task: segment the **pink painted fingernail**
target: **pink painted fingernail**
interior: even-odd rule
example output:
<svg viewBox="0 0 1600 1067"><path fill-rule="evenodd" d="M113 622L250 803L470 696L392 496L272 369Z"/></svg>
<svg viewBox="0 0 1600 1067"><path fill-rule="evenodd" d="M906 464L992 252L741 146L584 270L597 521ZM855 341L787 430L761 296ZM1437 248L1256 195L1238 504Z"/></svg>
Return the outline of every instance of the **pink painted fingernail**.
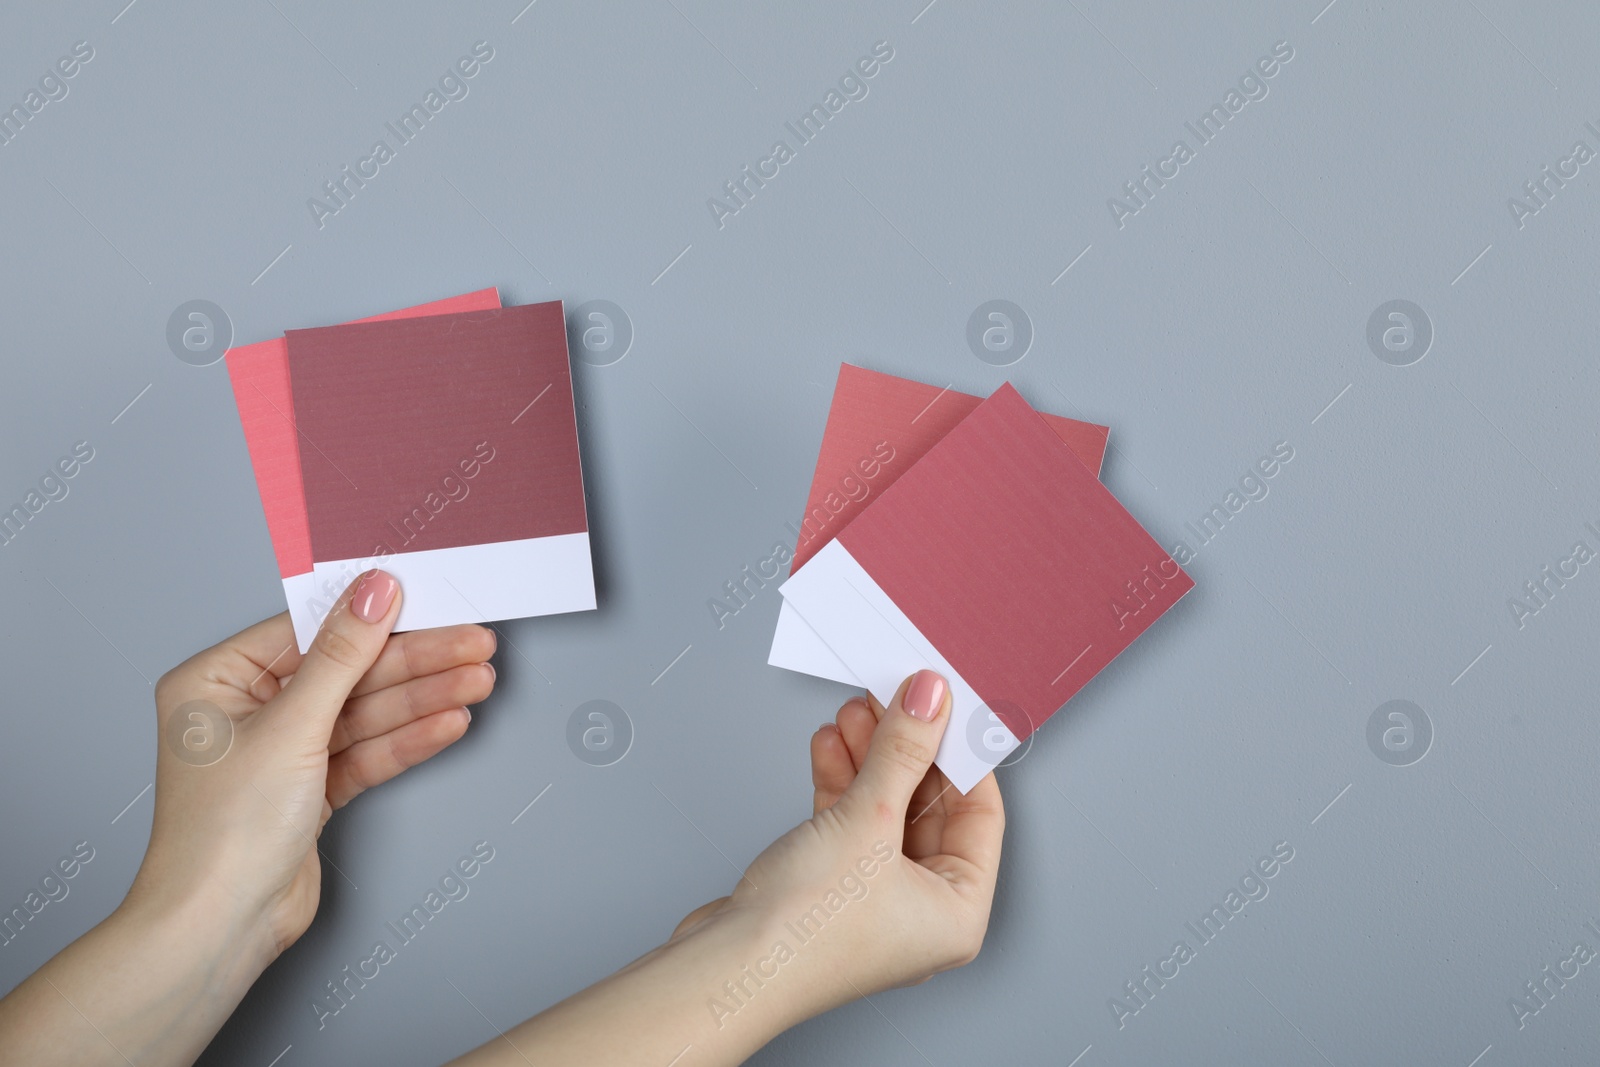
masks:
<svg viewBox="0 0 1600 1067"><path fill-rule="evenodd" d="M386 615L392 604L399 585L394 577L380 570L375 569L364 573L360 578L353 592L351 606L353 613L368 624L378 622Z"/></svg>
<svg viewBox="0 0 1600 1067"><path fill-rule="evenodd" d="M944 679L934 671L924 669L919 671L913 676L904 696L902 706L907 713L922 721L932 721L941 709L947 692L947 685Z"/></svg>

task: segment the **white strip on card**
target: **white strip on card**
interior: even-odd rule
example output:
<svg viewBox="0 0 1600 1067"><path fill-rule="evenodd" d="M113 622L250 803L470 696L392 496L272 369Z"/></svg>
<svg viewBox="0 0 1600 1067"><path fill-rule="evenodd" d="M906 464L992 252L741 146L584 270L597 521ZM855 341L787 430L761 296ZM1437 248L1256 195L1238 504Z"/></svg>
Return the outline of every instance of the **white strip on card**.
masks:
<svg viewBox="0 0 1600 1067"><path fill-rule="evenodd" d="M857 687L863 686L860 680L806 621L786 598L781 602L768 662L772 665Z"/></svg>
<svg viewBox="0 0 1600 1067"><path fill-rule="evenodd" d="M1021 742L1001 723L975 691L891 599L837 539L824 547L780 587L780 592L845 665L880 702L888 705L904 678L922 669L935 670L946 679L952 690L952 712L935 761L960 792L966 793Z"/></svg>
<svg viewBox="0 0 1600 1067"><path fill-rule="evenodd" d="M414 630L462 623L492 621L595 609L596 603L588 532L393 554L383 558L337 560L315 564L312 574L284 580L297 640L305 652L332 601L363 571L378 566L399 579L403 599L395 631Z"/></svg>

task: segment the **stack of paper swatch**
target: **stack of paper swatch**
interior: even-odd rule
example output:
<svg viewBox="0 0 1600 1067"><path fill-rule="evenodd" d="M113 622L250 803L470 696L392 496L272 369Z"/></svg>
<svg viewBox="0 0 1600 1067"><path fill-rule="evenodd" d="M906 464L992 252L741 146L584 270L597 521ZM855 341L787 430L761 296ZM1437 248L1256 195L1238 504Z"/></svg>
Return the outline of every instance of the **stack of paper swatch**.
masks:
<svg viewBox="0 0 1600 1067"><path fill-rule="evenodd" d="M502 308L497 290L489 289L338 326L288 331L283 338L231 349L225 357L298 642L304 651L339 592L362 570L379 565L400 579L404 592L398 630L593 609L595 597L566 332L561 302Z"/></svg>
<svg viewBox="0 0 1600 1067"><path fill-rule="evenodd" d="M839 374L790 576L780 588L783 598L769 663L865 687L886 705L904 678L920 669L937 670L952 686L953 712L935 761L956 788L965 793L1191 588L1194 583L1097 479L1110 431L1103 427L1036 412L1009 383L985 399L844 365Z"/></svg>

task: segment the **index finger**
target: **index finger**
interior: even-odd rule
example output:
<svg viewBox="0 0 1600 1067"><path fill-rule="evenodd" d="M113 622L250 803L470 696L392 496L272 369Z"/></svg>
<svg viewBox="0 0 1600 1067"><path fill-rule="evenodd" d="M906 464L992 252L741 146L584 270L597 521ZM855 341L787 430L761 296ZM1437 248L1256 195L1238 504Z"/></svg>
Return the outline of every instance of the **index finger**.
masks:
<svg viewBox="0 0 1600 1067"><path fill-rule="evenodd" d="M408 632L391 635L378 659L352 690L351 697L358 697L417 678L439 673L461 665L488 661L497 649L497 638L493 630L482 625L469 623Z"/></svg>
<svg viewBox="0 0 1600 1067"><path fill-rule="evenodd" d="M288 612L284 611L257 623L219 643L217 647L242 656L257 667L262 674L271 672L279 681L296 672L304 658L299 651Z"/></svg>
<svg viewBox="0 0 1600 1067"><path fill-rule="evenodd" d="M352 696L359 696L468 663L486 662L497 649L497 638L491 628L468 623L391 635L377 661L352 691ZM284 611L224 640L217 646L244 657L257 670L252 686L269 671L280 684L297 671L305 658L299 649L288 613Z"/></svg>
<svg viewBox="0 0 1600 1067"><path fill-rule="evenodd" d="M991 771L965 796L952 789L944 795L943 833L939 853L965 861L979 870L992 882L998 871L1005 820L1003 803L996 775Z"/></svg>

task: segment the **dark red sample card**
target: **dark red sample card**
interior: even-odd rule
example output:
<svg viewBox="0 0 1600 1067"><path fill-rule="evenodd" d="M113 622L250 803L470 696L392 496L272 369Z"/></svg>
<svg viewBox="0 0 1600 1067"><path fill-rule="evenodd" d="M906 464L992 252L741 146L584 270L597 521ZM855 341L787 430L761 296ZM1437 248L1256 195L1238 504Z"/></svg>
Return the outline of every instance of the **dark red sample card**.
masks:
<svg viewBox="0 0 1600 1067"><path fill-rule="evenodd" d="M339 588L368 566L381 566L400 578L404 592L399 630L592 609L595 599L571 376L562 305L552 303L286 332L314 572L320 586Z"/></svg>
<svg viewBox="0 0 1600 1067"><path fill-rule="evenodd" d="M286 341L279 337L227 350L226 363L298 644L302 651L308 648L328 603L338 592L319 590L314 576L300 460L300 438L296 430ZM501 307L498 291L492 288L359 320L363 322Z"/></svg>

